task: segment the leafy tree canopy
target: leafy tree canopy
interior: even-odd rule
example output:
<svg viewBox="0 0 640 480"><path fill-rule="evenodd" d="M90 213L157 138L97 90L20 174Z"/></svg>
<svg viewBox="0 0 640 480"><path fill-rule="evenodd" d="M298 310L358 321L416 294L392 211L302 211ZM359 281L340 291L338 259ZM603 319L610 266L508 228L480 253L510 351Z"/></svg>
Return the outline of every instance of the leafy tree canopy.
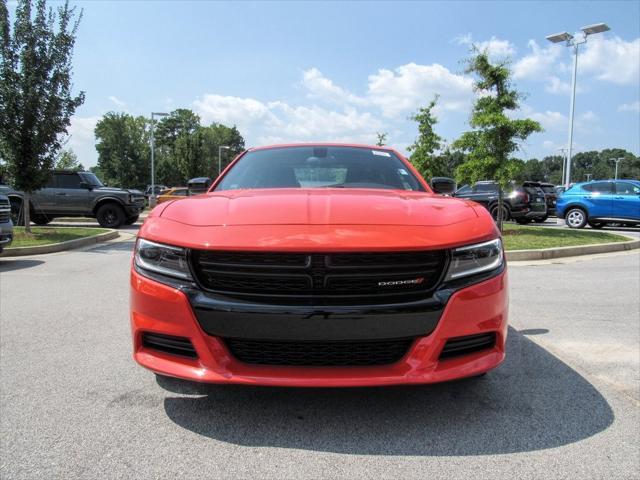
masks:
<svg viewBox="0 0 640 480"><path fill-rule="evenodd" d="M491 63L486 52L479 52L468 61L466 72L476 74L475 90L478 94L473 109L470 121L471 130L464 133L453 143L453 147L466 153L466 161L456 168L456 177L459 182L471 183L479 180L494 179L506 186L508 181L518 176L523 164L512 157L519 148L519 144L533 133L543 131L539 123L529 119L513 119L507 114L518 109L522 95L511 86L511 73L506 62Z"/></svg>
<svg viewBox="0 0 640 480"><path fill-rule="evenodd" d="M55 169L80 171L84 171L84 167L78 160L77 156L73 150L70 148L61 151L57 159L55 166Z"/></svg>
<svg viewBox="0 0 640 480"><path fill-rule="evenodd" d="M0 0L0 154L6 160L16 188L25 191L25 209L27 231L29 231L28 205L29 194L45 185L74 111L84 102L84 92L72 95L72 54L81 14L76 18L74 11L66 2L55 10L47 8L46 0L18 0L14 23L11 29L6 0Z"/></svg>

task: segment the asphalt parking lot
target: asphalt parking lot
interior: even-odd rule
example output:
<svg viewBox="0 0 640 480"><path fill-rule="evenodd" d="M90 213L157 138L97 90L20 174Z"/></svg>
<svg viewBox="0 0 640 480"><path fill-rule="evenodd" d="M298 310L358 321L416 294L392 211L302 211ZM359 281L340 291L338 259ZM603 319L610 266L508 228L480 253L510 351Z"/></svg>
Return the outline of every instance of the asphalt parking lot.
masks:
<svg viewBox="0 0 640 480"><path fill-rule="evenodd" d="M133 240L129 234L122 239L80 251L0 260L0 477L9 479L56 478L440 478L599 478L632 479L640 473L640 297L640 255L637 251L534 263L515 263L510 266L511 296L511 325L506 363L485 377L431 386L357 389L292 389L209 386L198 390L177 381L160 381L131 361L128 316L128 270Z"/></svg>

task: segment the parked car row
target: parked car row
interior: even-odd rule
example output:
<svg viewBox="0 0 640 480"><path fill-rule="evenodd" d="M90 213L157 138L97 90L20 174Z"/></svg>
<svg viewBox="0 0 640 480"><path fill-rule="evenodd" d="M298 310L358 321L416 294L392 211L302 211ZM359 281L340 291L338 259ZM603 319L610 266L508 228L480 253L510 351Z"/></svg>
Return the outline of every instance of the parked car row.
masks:
<svg viewBox="0 0 640 480"><path fill-rule="evenodd" d="M548 206L552 204L555 209L555 200L550 197L537 182L526 182L521 186L517 187L508 193L503 192L503 219L507 220L511 219L521 224L525 224L534 221L542 223L547 219L550 214ZM455 197L469 199L481 204L489 211L495 220L498 216L500 187L495 181L481 181L471 185L466 185L457 190L453 195Z"/></svg>
<svg viewBox="0 0 640 480"><path fill-rule="evenodd" d="M593 228L601 228L608 224L620 224L624 226L640 226L640 181L634 180L607 180L574 184L562 194L557 203L557 216L564 219L570 228L582 228L588 224Z"/></svg>
<svg viewBox="0 0 640 480"><path fill-rule="evenodd" d="M143 193L137 190L129 190L104 186L100 180L92 172L81 172L61 170L53 171L46 186L32 194L30 198L30 218L36 225L46 225L57 217L85 217L96 218L99 224L106 228L117 228L135 223L145 207L145 201ZM24 224L23 198L24 194L5 185L0 185L0 194L7 196L10 203L12 221L16 225Z"/></svg>

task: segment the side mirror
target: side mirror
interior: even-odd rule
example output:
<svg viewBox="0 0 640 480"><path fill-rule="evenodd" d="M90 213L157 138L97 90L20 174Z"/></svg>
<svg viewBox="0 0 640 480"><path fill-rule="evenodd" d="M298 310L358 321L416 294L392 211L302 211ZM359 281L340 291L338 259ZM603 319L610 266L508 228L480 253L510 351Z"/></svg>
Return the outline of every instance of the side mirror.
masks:
<svg viewBox="0 0 640 480"><path fill-rule="evenodd" d="M452 195L456 190L456 183L453 179L446 177L433 177L431 180L431 187L435 193L443 195Z"/></svg>
<svg viewBox="0 0 640 480"><path fill-rule="evenodd" d="M89 183L85 182L80 182L80 188L86 189L88 190L92 190L92 187Z"/></svg>

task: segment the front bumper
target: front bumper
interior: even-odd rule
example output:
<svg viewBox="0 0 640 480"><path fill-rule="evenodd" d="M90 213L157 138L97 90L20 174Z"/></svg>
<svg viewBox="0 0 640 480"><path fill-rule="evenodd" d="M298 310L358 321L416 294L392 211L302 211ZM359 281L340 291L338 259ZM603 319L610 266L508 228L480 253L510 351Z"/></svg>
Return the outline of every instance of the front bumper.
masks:
<svg viewBox="0 0 640 480"><path fill-rule="evenodd" d="M305 312L298 308L233 304L187 289L176 289L131 271L131 325L133 337L134 359L141 365L157 373L200 382L284 386L322 386L327 387L433 383L480 374L498 366L504 358L508 311L507 270L491 278L456 291L440 290L432 298L399 306L374 306L364 310L353 307L326 307ZM219 336L245 335L249 330L252 338L327 340L356 338L361 339L396 338L409 335L417 337L402 360L390 365L357 367L301 367L253 365L243 363L234 358ZM438 359L447 339L494 331L497 340L493 348L457 357ZM141 342L143 332L185 337L190 339L198 355L197 359L175 356L144 347Z"/></svg>
<svg viewBox="0 0 640 480"><path fill-rule="evenodd" d="M0 223L0 252L5 248L10 246L13 240L13 226L10 220L9 222L4 222Z"/></svg>

